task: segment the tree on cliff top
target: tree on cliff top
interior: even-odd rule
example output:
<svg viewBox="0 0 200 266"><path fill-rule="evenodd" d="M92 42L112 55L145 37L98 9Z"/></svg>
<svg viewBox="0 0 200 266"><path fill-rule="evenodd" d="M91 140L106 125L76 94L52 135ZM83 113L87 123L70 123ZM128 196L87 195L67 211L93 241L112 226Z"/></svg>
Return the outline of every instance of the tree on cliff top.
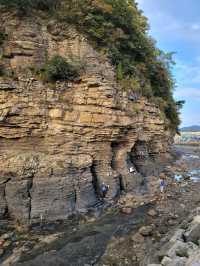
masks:
<svg viewBox="0 0 200 266"><path fill-rule="evenodd" d="M148 34L149 25L146 18L138 8L137 3L133 0L83 0L80 2L76 0L64 0L60 14L63 20L76 25L77 29L86 34L93 45L97 48L107 53L116 70L118 81L125 89L139 89L142 94L150 98L156 102L162 102L159 106L169 121L172 129L177 130L180 123L179 114L179 105L173 100L173 91L175 83L171 71L171 67L174 63L172 59L172 53L166 54L157 48L154 40Z"/></svg>
<svg viewBox="0 0 200 266"><path fill-rule="evenodd" d="M173 62L170 54L165 54L157 48L154 41L148 34L149 25L146 18L138 8L137 3L133 0L42 0L0 0L0 5L5 5L26 11L32 9L37 9L51 11L55 14L57 19L75 25L77 29L86 35L88 39L95 48L100 50L108 55L112 63L116 68L117 78L122 87L126 89L139 90L145 96L158 103L161 109L170 123L172 129L177 130L180 123L179 116L179 107L173 98L174 80L171 71L171 65Z"/></svg>

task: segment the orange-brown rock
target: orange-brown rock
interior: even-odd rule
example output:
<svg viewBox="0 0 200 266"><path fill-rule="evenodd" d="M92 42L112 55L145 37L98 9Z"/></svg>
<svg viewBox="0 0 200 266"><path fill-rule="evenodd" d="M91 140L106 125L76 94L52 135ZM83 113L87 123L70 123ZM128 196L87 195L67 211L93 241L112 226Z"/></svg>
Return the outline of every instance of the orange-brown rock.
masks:
<svg viewBox="0 0 200 266"><path fill-rule="evenodd" d="M119 194L121 190L137 192L142 180L142 175L152 174L156 169L156 159L161 160L166 157L171 141L171 132L166 129L158 108L155 104L148 102L145 98L137 96L133 99L129 93L122 90L116 82L114 70L106 57L94 50L85 37L78 33L70 26L63 25L53 21L29 18L19 19L10 14L4 14L0 19L1 25L7 34L7 38L2 47L3 56L1 60L7 72L7 76L0 77L0 206L0 218L4 217L6 212L15 219L21 222L32 222L44 219L51 221L58 219L64 219L72 214L95 206L99 200L99 186L103 181L110 186L107 196L107 200L114 198ZM52 84L46 83L37 78L32 74L32 70L42 67L45 63L47 58L51 58L55 53L67 58L77 58L85 64L85 71L78 81L73 83L59 82ZM134 167L135 171L130 173L130 167Z"/></svg>

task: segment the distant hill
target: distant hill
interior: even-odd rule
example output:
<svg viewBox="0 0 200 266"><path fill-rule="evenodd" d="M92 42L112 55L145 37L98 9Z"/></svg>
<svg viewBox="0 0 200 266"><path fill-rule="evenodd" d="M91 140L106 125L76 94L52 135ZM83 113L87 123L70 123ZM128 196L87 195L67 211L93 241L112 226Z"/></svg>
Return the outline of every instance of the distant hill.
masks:
<svg viewBox="0 0 200 266"><path fill-rule="evenodd" d="M190 126L181 128L181 132L200 132L200 125L192 125L194 126Z"/></svg>

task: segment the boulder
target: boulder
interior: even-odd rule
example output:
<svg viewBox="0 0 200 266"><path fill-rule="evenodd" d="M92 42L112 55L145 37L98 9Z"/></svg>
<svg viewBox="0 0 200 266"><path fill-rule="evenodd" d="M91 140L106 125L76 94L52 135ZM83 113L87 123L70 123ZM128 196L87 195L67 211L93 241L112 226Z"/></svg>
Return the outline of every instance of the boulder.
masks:
<svg viewBox="0 0 200 266"><path fill-rule="evenodd" d="M193 218L193 223L198 224L200 224L200 215L198 215Z"/></svg>
<svg viewBox="0 0 200 266"><path fill-rule="evenodd" d="M177 256L182 257L188 257L192 255L197 249L198 251L198 246L191 242L187 242L189 243L184 243L184 246L179 246L181 247L177 248L176 253Z"/></svg>
<svg viewBox="0 0 200 266"><path fill-rule="evenodd" d="M172 259L166 256L162 259L161 264L164 266L168 266L171 262L172 264Z"/></svg>
<svg viewBox="0 0 200 266"><path fill-rule="evenodd" d="M184 238L185 238L187 242L191 242L198 243L198 241L200 238L200 225L199 218L197 217L195 217L184 234Z"/></svg>
<svg viewBox="0 0 200 266"><path fill-rule="evenodd" d="M187 257L190 247L185 243L179 240L175 241L177 242L167 242L162 248L158 254L158 255L161 261L165 256L166 256L170 258L175 258L177 256L183 257Z"/></svg>
<svg viewBox="0 0 200 266"><path fill-rule="evenodd" d="M187 251L188 257L192 256L199 248L200 247L192 242L188 242L187 245Z"/></svg>
<svg viewBox="0 0 200 266"><path fill-rule="evenodd" d="M171 259L168 257L164 257L162 261L161 260L161 265L166 266L185 266L186 260L187 260L186 258L182 258L178 257Z"/></svg>
<svg viewBox="0 0 200 266"><path fill-rule="evenodd" d="M199 250L197 251L190 257L185 265L186 266L200 266L200 251Z"/></svg>
<svg viewBox="0 0 200 266"><path fill-rule="evenodd" d="M166 266L185 266L187 261L187 259L186 258L182 258L178 257L179 258L174 258L171 263L170 263Z"/></svg>
<svg viewBox="0 0 200 266"><path fill-rule="evenodd" d="M151 236L153 232L154 227L151 225L149 226L144 226L139 229L139 233L143 236Z"/></svg>
<svg viewBox="0 0 200 266"><path fill-rule="evenodd" d="M185 231L182 229L177 229L174 233L171 239L170 238L170 242L174 243L175 242L178 240L183 241L183 235Z"/></svg>

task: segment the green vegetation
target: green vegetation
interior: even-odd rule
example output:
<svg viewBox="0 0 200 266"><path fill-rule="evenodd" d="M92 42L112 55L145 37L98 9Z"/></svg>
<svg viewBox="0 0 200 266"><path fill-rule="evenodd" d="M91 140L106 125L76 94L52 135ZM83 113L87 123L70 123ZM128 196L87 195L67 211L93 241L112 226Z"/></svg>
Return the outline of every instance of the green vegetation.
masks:
<svg viewBox="0 0 200 266"><path fill-rule="evenodd" d="M179 114L180 102L176 103L173 98L174 80L171 71L171 66L173 65L172 54L165 54L157 48L154 41L149 37L148 32L149 25L146 18L138 8L137 3L133 0L62 0L58 1L52 0L0 0L0 4L16 8L22 11L26 11L32 9L51 10L55 17L61 21L74 25L78 30L86 35L88 39L95 48L108 55L113 65L116 67L117 79L123 89L132 90L147 97L158 104L166 118L171 122L169 124L172 129L177 130L180 123ZM64 79L68 76L77 75L68 72L60 74L56 73L60 67L55 67L55 61L50 63L49 70L47 66L46 72L49 80L59 78ZM56 62L59 65L65 65L64 62Z"/></svg>
<svg viewBox="0 0 200 266"><path fill-rule="evenodd" d="M8 8L13 8L17 10L21 14L27 13L33 9L41 10L46 11L54 10L57 6L58 5L58 1L54 0L0 0L0 5L4 6Z"/></svg>
<svg viewBox="0 0 200 266"><path fill-rule="evenodd" d="M157 48L154 41L148 35L148 25L147 20L138 9L137 4L132 0L83 0L79 3L75 0L64 0L62 9L59 13L62 20L75 25L79 31L84 32L95 48L107 53L112 63L116 68L117 78L123 89L135 91L149 98L153 101L161 103L159 106L164 115L170 122L170 128L177 130L180 123L179 116L179 110L180 104L176 103L173 98L174 80L171 71L171 67L174 63L172 59L172 53L166 54Z"/></svg>
<svg viewBox="0 0 200 266"><path fill-rule="evenodd" d="M80 64L76 63L77 64L69 62L65 59L62 57L58 55L55 55L44 67L44 68L40 70L40 73L43 78L45 81L54 82L58 80L72 81L76 80L79 76L80 74L81 68Z"/></svg>

